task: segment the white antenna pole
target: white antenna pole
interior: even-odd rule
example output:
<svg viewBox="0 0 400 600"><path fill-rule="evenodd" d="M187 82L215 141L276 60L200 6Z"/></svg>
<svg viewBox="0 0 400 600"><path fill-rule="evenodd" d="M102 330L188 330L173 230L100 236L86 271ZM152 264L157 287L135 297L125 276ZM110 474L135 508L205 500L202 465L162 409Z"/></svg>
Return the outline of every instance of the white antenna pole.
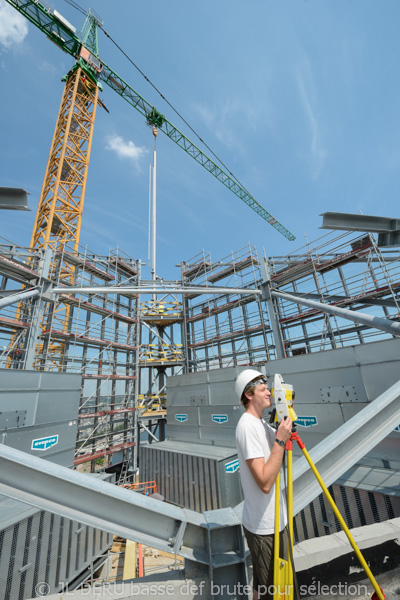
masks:
<svg viewBox="0 0 400 600"><path fill-rule="evenodd" d="M155 281L156 279L156 223L157 219L156 200L156 138L158 134L157 128L153 126L152 130L154 137L153 165L153 178L152 182L153 184L152 189L153 193L152 204L153 211L152 212L152 280ZM156 295L153 295L153 301L156 301Z"/></svg>
<svg viewBox="0 0 400 600"><path fill-rule="evenodd" d="M150 163L149 170L149 211L148 232L148 265L150 266L151 251L150 246L151 248L151 224L152 206L151 185L152 171L152 167Z"/></svg>

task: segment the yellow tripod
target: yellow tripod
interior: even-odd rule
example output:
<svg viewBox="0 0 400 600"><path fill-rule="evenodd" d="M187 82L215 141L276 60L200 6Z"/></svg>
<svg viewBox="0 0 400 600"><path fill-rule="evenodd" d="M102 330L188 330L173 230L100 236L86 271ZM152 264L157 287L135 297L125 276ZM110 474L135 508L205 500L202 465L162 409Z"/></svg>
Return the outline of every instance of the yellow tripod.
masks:
<svg viewBox="0 0 400 600"><path fill-rule="evenodd" d="M287 502L289 537L289 545L293 551L293 484L292 455L293 441L297 442L323 491L334 513L347 537L375 591L370 600L385 600L386 596L377 583L364 558L349 530L334 501L323 481L298 434L294 432L286 445L287 455ZM280 473L276 479L275 510L274 561L274 600L293 600L294 596L293 579L293 569L291 559L293 553L289 547L288 560L283 559L279 555L279 537L280 493Z"/></svg>

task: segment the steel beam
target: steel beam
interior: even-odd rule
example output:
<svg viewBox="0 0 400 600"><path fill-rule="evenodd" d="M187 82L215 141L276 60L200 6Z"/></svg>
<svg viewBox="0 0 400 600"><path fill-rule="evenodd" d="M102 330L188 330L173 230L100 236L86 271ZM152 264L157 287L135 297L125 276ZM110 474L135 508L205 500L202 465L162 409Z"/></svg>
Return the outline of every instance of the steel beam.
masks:
<svg viewBox="0 0 400 600"><path fill-rule="evenodd" d="M31 211L28 207L28 192L21 188L0 187L0 209L14 210Z"/></svg>
<svg viewBox="0 0 400 600"><path fill-rule="evenodd" d="M393 300L388 299L368 298L368 297L363 299L361 298L354 299L349 296L331 295L324 295L324 300L328 302L349 301L359 304L382 306L397 308L397 303ZM304 293L302 292L300 297L313 300L321 300L321 295L314 293ZM400 297L399 302L400 304Z"/></svg>
<svg viewBox="0 0 400 600"><path fill-rule="evenodd" d="M322 229L339 230L369 232L385 233L400 230L400 219L366 215L334 212L327 212L320 215L323 219Z"/></svg>
<svg viewBox="0 0 400 600"><path fill-rule="evenodd" d="M68 518L98 529L172 553L178 553L191 563L195 562L205 566L213 581L213 570L222 567L219 572L226 584L231 583L239 565L242 573L239 583L246 584L244 543L241 531L241 522L233 510L229 508L210 511L203 514L160 501L97 479L2 444L0 444L0 493L19 501ZM212 552L209 545L214 537L210 532L216 529L222 529L215 548Z"/></svg>
<svg viewBox="0 0 400 600"><path fill-rule="evenodd" d="M310 307L324 313L339 317L377 329L384 331L392 335L400 336L400 323L391 321L391 320L362 313L353 311L335 306L328 305L291 294L281 292L271 291L272 296Z"/></svg>
<svg viewBox="0 0 400 600"><path fill-rule="evenodd" d="M90 526L172 552L177 551L182 541L182 534L187 520L184 510L169 504L162 504L158 501L83 474L1 444L0 445L0 493L31 505L84 523Z"/></svg>
<svg viewBox="0 0 400 600"><path fill-rule="evenodd" d="M77 287L73 286L63 287L56 287L51 290L54 295L79 293L86 294L170 294L174 293L185 295L193 293L205 294L209 295L220 294L257 295L261 295L261 291L257 289L227 288L221 287L184 287L175 285L174 287L159 287L111 286L93 286Z"/></svg>
<svg viewBox="0 0 400 600"><path fill-rule="evenodd" d="M33 298L39 296L39 292L38 288L33 290L25 291L13 294L13 295L6 296L0 299L0 309L29 298Z"/></svg>

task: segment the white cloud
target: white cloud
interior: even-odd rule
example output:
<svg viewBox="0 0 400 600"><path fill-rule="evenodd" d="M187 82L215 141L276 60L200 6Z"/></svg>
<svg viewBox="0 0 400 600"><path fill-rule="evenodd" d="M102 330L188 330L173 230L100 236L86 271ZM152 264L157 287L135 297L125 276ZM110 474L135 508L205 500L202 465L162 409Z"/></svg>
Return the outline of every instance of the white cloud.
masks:
<svg viewBox="0 0 400 600"><path fill-rule="evenodd" d="M312 176L316 180L324 165L327 153L323 145L320 122L319 122L317 109L318 105L310 63L308 59L304 57L296 73L297 82L300 98L307 121L310 129L311 135L310 151L308 157L311 163Z"/></svg>
<svg viewBox="0 0 400 600"><path fill-rule="evenodd" d="M15 45L20 45L28 34L28 27L26 18L21 15L18 11L6 3L5 0L0 0L0 43L7 48L9 48Z"/></svg>
<svg viewBox="0 0 400 600"><path fill-rule="evenodd" d="M114 134L108 137L107 144L106 148L116 153L118 158L125 159L129 159L138 164L140 160L149 151L144 147L136 146L132 140L126 141L120 136Z"/></svg>
<svg viewBox="0 0 400 600"><path fill-rule="evenodd" d="M238 131L238 125L241 124L247 130L256 131L256 122L255 115L248 108L241 98L237 97L227 97L212 108L203 104L195 103L193 109L205 124L215 138L228 147L240 152L244 152L245 147L244 145L242 131Z"/></svg>
<svg viewBox="0 0 400 600"><path fill-rule="evenodd" d="M39 69L44 72L57 73L59 72L59 69L49 62L47 61L42 61L39 65Z"/></svg>

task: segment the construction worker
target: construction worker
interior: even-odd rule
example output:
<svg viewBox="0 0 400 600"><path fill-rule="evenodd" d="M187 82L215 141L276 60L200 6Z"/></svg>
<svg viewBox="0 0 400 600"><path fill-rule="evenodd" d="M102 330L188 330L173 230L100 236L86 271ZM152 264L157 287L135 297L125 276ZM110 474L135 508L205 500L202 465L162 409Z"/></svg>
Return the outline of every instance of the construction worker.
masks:
<svg viewBox="0 0 400 600"><path fill-rule="evenodd" d="M160 315L164 315L165 312L165 308L163 304L159 304L158 308L158 312Z"/></svg>
<svg viewBox="0 0 400 600"><path fill-rule="evenodd" d="M280 470L284 455L286 442L291 438L292 422L289 417L281 422L276 431L262 419L263 411L271 406L271 394L268 388L267 380L260 372L253 369L246 369L240 373L236 379L235 386L236 393L245 408L245 413L241 416L236 429L236 443L240 468L240 476L245 499L244 503L242 521L245 535L252 558L253 568L253 600L265 600L274 598L273 572L275 511L275 481ZM281 492L280 505L280 543L282 554L286 559L288 544L288 537L285 531L287 523L286 503Z"/></svg>

